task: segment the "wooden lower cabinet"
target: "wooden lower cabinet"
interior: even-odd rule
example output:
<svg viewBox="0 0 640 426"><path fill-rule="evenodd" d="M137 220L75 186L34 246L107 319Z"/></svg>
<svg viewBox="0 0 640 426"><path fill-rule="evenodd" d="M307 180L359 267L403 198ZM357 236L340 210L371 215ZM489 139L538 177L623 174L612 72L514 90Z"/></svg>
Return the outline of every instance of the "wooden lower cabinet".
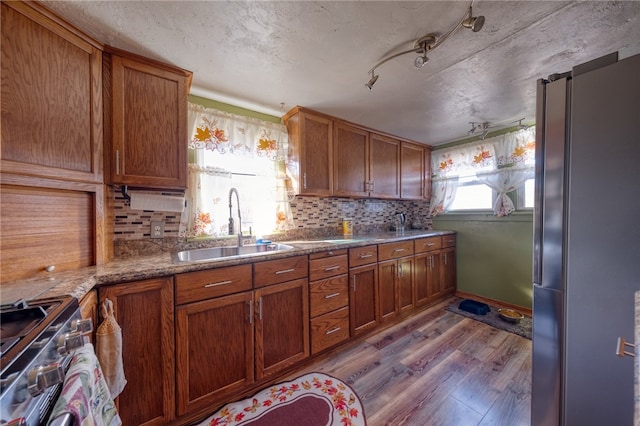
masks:
<svg viewBox="0 0 640 426"><path fill-rule="evenodd" d="M385 321L394 317L404 311L413 308L415 302L414 295L415 293L413 275L414 263L413 256L399 259L386 261L379 263L379 282L380 304L380 315L381 321Z"/></svg>
<svg viewBox="0 0 640 426"><path fill-rule="evenodd" d="M117 409L124 425L165 425L175 418L175 398L174 301L173 280L172 276L142 281L126 283L99 288L99 299L101 304L107 298L113 302L115 317L122 330L123 362L127 383L123 391L116 399Z"/></svg>
<svg viewBox="0 0 640 426"><path fill-rule="evenodd" d="M449 247L441 249L441 276L442 290L444 294L447 294L455 292L457 279L456 274L456 251L455 247Z"/></svg>
<svg viewBox="0 0 640 426"><path fill-rule="evenodd" d="M178 415L183 415L189 412L211 406L227 397L242 390L254 382L254 328L252 316L253 291L240 293L188 304L176 307L176 349L177 405Z"/></svg>
<svg viewBox="0 0 640 426"><path fill-rule="evenodd" d="M421 306L441 296L442 293L440 271L441 261L440 253L436 251L437 252L422 253L415 255L415 267L414 274L416 293L416 306Z"/></svg>
<svg viewBox="0 0 640 426"><path fill-rule="evenodd" d="M273 285L254 290L255 308L255 357L256 377L258 381L304 359L309 356L309 325L308 280L306 278Z"/></svg>
<svg viewBox="0 0 640 426"><path fill-rule="evenodd" d="M350 268L349 276L350 280L349 295L350 323L351 336L354 337L367 331L375 327L380 323L379 310L378 268L376 263L368 265Z"/></svg>

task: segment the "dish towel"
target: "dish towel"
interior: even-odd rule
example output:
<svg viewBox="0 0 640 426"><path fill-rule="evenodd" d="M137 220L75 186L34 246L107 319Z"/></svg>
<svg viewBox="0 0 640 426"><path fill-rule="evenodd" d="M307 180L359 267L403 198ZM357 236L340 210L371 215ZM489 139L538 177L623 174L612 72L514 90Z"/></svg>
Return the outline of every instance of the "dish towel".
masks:
<svg viewBox="0 0 640 426"><path fill-rule="evenodd" d="M101 314L103 321L96 331L96 338L97 356L103 370L104 376L112 398L116 398L122 391L127 383L124 372L122 356L122 333L121 328L117 322L114 314L113 303L110 299L105 299L101 305Z"/></svg>
<svg viewBox="0 0 640 426"><path fill-rule="evenodd" d="M91 343L87 343L75 351L65 378L61 393L54 407L48 423L51 424L54 419L68 413L73 417L75 426L121 426L122 422L118 414L103 376L101 368Z"/></svg>

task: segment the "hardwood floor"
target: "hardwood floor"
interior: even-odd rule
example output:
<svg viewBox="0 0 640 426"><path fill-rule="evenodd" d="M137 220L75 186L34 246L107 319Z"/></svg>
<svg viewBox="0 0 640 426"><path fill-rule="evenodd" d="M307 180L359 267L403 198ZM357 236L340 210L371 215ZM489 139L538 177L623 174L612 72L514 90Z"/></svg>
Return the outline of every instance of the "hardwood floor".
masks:
<svg viewBox="0 0 640 426"><path fill-rule="evenodd" d="M323 372L347 382L361 398L369 426L388 425L430 426L435 425L465 426L470 425L530 425L531 375L531 340L494 328L479 322L444 310L454 299L448 299L404 321L353 344L347 348L304 367L290 377L313 371Z"/></svg>

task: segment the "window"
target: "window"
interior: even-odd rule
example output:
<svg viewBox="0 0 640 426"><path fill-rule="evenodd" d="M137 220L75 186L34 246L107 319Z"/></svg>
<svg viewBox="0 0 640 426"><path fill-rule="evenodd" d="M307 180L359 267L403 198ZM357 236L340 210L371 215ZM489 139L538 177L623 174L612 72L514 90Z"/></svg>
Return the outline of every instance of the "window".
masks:
<svg viewBox="0 0 640 426"><path fill-rule="evenodd" d="M534 205L534 198L535 190L534 188L535 184L535 180L532 178L526 180L524 185L518 189L518 209L533 209Z"/></svg>
<svg viewBox="0 0 640 426"><path fill-rule="evenodd" d="M450 211L467 210L491 210L495 196L493 190L486 185L480 182L475 178L468 178L466 182L460 180L456 189L455 197L450 206Z"/></svg>
<svg viewBox="0 0 640 426"><path fill-rule="evenodd" d="M480 141L432 152L432 197L430 207L431 216L452 211L486 210L491 208L496 216L505 216L516 210L516 203L519 208L533 208L533 181L535 165L535 128L528 128ZM516 194L522 199L514 200Z"/></svg>
<svg viewBox="0 0 640 426"><path fill-rule="evenodd" d="M292 220L284 183L285 155L287 148L287 131L283 125L235 115L207 108L194 104L189 104L189 123L191 130L189 145L188 189L186 194L187 208L181 218L179 235L186 237L220 237L228 235L230 215L234 220L234 234L242 227L243 234L269 234L278 229L286 229L292 224ZM236 189L239 196L239 203L235 196L230 199L232 187ZM239 208L241 220L237 217Z"/></svg>

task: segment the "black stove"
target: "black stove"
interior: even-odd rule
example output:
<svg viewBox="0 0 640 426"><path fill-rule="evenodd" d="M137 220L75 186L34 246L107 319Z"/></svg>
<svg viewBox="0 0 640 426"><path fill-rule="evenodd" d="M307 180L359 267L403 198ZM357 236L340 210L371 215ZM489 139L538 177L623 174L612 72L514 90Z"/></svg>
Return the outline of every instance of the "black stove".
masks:
<svg viewBox="0 0 640 426"><path fill-rule="evenodd" d="M77 299L69 297L26 303L22 302L0 306L0 425L15 425L38 426L46 423L49 414L60 392L65 372L71 360L71 352L85 343L84 335L92 330L91 320L82 320Z"/></svg>

